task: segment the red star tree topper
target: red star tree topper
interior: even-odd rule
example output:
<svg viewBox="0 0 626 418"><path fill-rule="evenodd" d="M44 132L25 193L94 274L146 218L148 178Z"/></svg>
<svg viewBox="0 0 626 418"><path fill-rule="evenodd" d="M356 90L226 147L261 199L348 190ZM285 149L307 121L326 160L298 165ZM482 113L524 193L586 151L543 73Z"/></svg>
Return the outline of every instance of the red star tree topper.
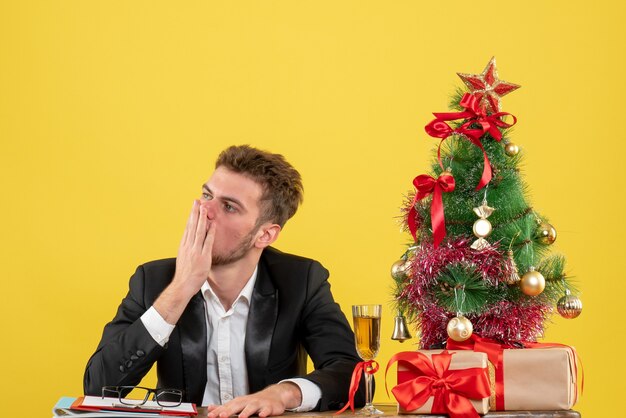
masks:
<svg viewBox="0 0 626 418"><path fill-rule="evenodd" d="M500 98L505 95L519 88L519 85L500 80L498 76L495 57L493 56L481 74L473 74L457 73L473 94L479 98L481 106L493 113L500 112Z"/></svg>

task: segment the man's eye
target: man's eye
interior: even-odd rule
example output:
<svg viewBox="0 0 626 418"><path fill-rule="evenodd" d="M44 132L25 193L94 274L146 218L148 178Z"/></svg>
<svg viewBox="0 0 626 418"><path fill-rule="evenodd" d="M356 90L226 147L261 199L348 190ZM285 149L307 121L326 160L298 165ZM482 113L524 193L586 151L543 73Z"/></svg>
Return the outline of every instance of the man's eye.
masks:
<svg viewBox="0 0 626 418"><path fill-rule="evenodd" d="M224 207L227 212L236 212L236 208L228 203L226 203L225 202Z"/></svg>
<svg viewBox="0 0 626 418"><path fill-rule="evenodd" d="M202 198L206 200L208 200L212 199L212 196L210 194L206 193L202 193Z"/></svg>

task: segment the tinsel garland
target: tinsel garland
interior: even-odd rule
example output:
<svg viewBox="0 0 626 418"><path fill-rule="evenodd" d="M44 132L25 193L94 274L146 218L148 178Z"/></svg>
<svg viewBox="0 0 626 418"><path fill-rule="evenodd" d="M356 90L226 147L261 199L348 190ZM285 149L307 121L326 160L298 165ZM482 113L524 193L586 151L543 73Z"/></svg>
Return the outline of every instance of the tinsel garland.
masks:
<svg viewBox="0 0 626 418"><path fill-rule="evenodd" d="M509 301L501 301L484 312L478 315L468 314L467 318L471 321L474 327L474 333L481 336L496 340L508 345L514 346L520 342L534 342L543 334L543 323L552 312L551 306L542 304L521 304ZM418 324L420 331L420 348L425 349L441 347L448 337L446 330L447 323L455 314L448 312L443 308L433 303L428 305L416 315L415 320Z"/></svg>
<svg viewBox="0 0 626 418"><path fill-rule="evenodd" d="M490 307L481 315L471 319L475 332L479 335L496 340L500 341L506 344L513 344L516 342L535 342L538 338L543 336L544 322L552 312L552 306L538 302L530 303L507 301L500 301Z"/></svg>
<svg viewBox="0 0 626 418"><path fill-rule="evenodd" d="M497 286L506 272L502 253L498 251L497 244L479 251L469 248L472 241L469 237L461 237L456 239L444 241L439 247L435 248L428 242L422 242L416 249L411 261L409 273L410 280L404 288L402 297L406 297L411 304L418 305L431 294L429 287L436 283L436 278L444 267L452 263L459 263L463 262L473 264L487 282L493 286Z"/></svg>
<svg viewBox="0 0 626 418"><path fill-rule="evenodd" d="M499 250L497 243L478 251L470 248L471 238L461 237L456 239L446 241L436 248L429 243L421 243L410 257L410 266L398 297L407 302L407 317L419 327L421 336L420 344L423 349L442 343L446 338L446 324L457 313L448 311L439 305L435 299L433 288L438 285L437 276L448 266L455 263L463 263L472 265L490 287L506 287L505 278L509 272L510 265L506 260L506 254ZM507 343L518 341L535 341L542 331L544 321L551 312L551 307L539 298L533 300L499 301L480 312L466 315L473 323L475 333L484 337L491 338Z"/></svg>

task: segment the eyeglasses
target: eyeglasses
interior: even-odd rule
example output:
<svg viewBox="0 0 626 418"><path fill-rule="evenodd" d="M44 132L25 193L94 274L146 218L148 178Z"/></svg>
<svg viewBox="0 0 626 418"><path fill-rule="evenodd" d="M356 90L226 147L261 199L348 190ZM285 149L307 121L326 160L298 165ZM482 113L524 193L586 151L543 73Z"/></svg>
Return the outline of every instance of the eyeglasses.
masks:
<svg viewBox="0 0 626 418"><path fill-rule="evenodd" d="M102 389L102 398L109 397L113 397L118 399L121 405L125 406L138 407L145 404L149 399L150 394L154 394L153 399L160 407L175 407L182 404L183 391L178 389L172 389L162 388L152 389L143 387L129 386L104 386Z"/></svg>

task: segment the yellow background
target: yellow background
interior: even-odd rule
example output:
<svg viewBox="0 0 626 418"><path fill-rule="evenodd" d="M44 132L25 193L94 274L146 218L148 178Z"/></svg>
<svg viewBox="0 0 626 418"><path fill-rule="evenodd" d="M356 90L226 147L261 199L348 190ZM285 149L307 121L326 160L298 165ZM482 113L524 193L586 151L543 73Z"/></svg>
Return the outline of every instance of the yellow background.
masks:
<svg viewBox="0 0 626 418"><path fill-rule="evenodd" d="M0 8L0 137L1 301L0 387L3 415L27 415L24 404L33 409L31 416L47 416L60 395L81 395L84 366L124 294L129 276L141 262L175 255L190 205L211 173L216 154L229 144L248 143L284 154L302 173L305 183L305 204L280 237L278 248L318 259L330 270L334 294L347 314L351 304L377 302L385 305L380 363L384 365L394 352L413 348L415 339L402 345L389 339L392 329L390 265L401 255L409 236L400 232L396 219L404 194L410 190L413 177L428 170L435 141L423 132L432 112L445 110L449 95L460 83L455 72L479 73L495 54L501 78L524 86L504 99L504 109L520 118L512 137L526 155L524 174L534 207L552 220L559 233L554 249L567 255L569 273L576 276L585 306L581 318L571 321L553 318L545 339L575 345L584 360L586 376L585 395L576 407L586 417L610 416L623 399L624 349L623 206L625 67L626 14L622 2L590 1L238 1L2 1ZM377 391L376 401L388 401L383 389Z"/></svg>

